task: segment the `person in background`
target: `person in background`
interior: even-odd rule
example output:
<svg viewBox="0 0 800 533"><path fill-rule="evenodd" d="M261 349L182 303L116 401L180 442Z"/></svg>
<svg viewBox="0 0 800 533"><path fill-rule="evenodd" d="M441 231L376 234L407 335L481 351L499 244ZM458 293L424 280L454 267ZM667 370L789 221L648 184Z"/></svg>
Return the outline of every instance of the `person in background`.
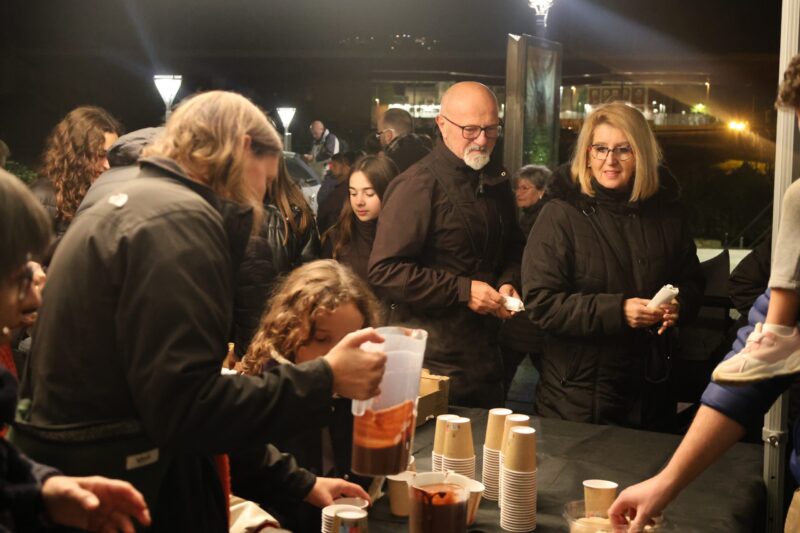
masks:
<svg viewBox="0 0 800 533"><path fill-rule="evenodd" d="M318 202L317 223L320 234L324 234L328 229L336 223L342 208L347 201L348 193L348 180L358 156L355 152L340 152L331 159L329 173L323 182L318 195Z"/></svg>
<svg viewBox="0 0 800 533"><path fill-rule="evenodd" d="M150 523L149 511L141 494L128 483L96 476L88 477L66 477L56 469L30 460L4 438L0 436L0 530L27 532L47 531L53 524L91 531L121 531L133 533L135 520L146 526ZM7 172L0 170L0 285L0 353L7 354L8 329L17 325L27 308L38 307L42 295L36 286L29 260L45 250L52 236L51 222L43 208L22 182ZM0 425L7 427L14 419L17 401L17 380L5 365L6 356L0 358Z"/></svg>
<svg viewBox="0 0 800 533"><path fill-rule="evenodd" d="M499 341L503 356L505 392L508 393L518 367L525 357L529 357L537 371L541 370L541 352L544 340L542 332L532 324L524 313L519 313L510 319L503 322L500 330ZM520 168L512 180L518 212L519 225L523 235L527 238L538 214L546 202L545 192L552 173L546 166L529 164Z"/></svg>
<svg viewBox="0 0 800 533"><path fill-rule="evenodd" d="M259 233L251 237L237 276L237 285L234 303L234 328L235 360L240 360L244 355L257 328L269 296L276 281L301 265L319 258L322 250L313 212L304 197L300 188L289 174L285 159L281 157L276 178L268 183L264 204L264 216Z"/></svg>
<svg viewBox="0 0 800 533"><path fill-rule="evenodd" d="M120 124L112 115L102 108L91 106L83 106L70 111L54 128L47 139L40 173L41 177L30 187L50 215L57 241L63 236L70 224L83 198L92 184L102 173L110 168L107 156L108 150L123 132Z"/></svg>
<svg viewBox="0 0 800 533"><path fill-rule="evenodd" d="M414 123L412 115L408 112L399 108L389 108L378 120L376 137L379 141L385 154L393 160L401 173L428 154L432 148L432 141L427 136L415 135L414 130Z"/></svg>
<svg viewBox="0 0 800 533"><path fill-rule="evenodd" d="M5 168L7 160L11 157L11 152L8 146L5 142L0 139L0 168Z"/></svg>
<svg viewBox="0 0 800 533"><path fill-rule="evenodd" d="M303 265L295 270L277 287L252 343L241 363L242 372L249 375L258 375L274 367L292 366L320 358L348 334L366 327L381 326L380 306L367 285L347 267L331 260L320 260ZM310 419L301 433L279 436L272 442L277 448L294 456L299 464L317 476L330 476L354 479L366 488L371 479L353 477L350 470L352 446L352 418L349 399L335 398L330 421L323 423ZM305 505L287 502L262 502L270 511L281 517L281 522L288 530L316 532L320 530L320 512ZM236 454L232 457L234 492L247 492L250 482L237 480L237 475L247 476L246 465Z"/></svg>
<svg viewBox="0 0 800 533"><path fill-rule="evenodd" d="M497 342L500 321L513 315L503 306L507 297L518 297L520 258L524 241L516 221L515 206L507 172L490 159L501 130L497 98L488 87L475 81L454 84L442 97L441 114L435 120L443 136L431 153L392 181L385 193L369 264L368 280L378 296L391 308L389 323L421 328L429 332L424 363L434 374L450 376L450 404L492 408L504 404L502 358Z"/></svg>
<svg viewBox="0 0 800 533"><path fill-rule="evenodd" d="M390 182L397 174L397 170L393 162L387 156L364 156L354 166L348 181L349 199L341 210L338 222L324 236L323 257L335 259L351 268L362 279L367 280L368 262L374 240L383 197Z"/></svg>
<svg viewBox="0 0 800 533"><path fill-rule="evenodd" d="M535 406L538 415L574 421L666 431L674 430L677 403L671 393L672 326L691 321L698 312L705 282L679 196L678 183L660 163L660 149L641 111L617 101L597 108L583 124L571 163L557 169L549 187L552 199L543 207L529 235L522 266L524 305L530 320L548 335L541 356L541 373ZM649 299L667 283L679 288L678 298L659 308L648 308Z"/></svg>
<svg viewBox="0 0 800 533"><path fill-rule="evenodd" d="M326 128L322 121L316 120L310 124L309 129L313 140L312 145L311 152L304 155L304 159L308 162L315 163L327 162L332 156L340 152L341 146L338 137Z"/></svg>
<svg viewBox="0 0 800 533"><path fill-rule="evenodd" d="M48 276L48 292L41 309L21 396L25 403L15 426L15 440L32 458L52 463L66 472L97 472L128 480L142 492L153 513L152 531L228 531L228 493L224 466L214 458L232 451L260 446L265 453L263 464L269 463L265 445L276 437L285 437L305 429L308 420L328 420L333 393L352 398L368 398L376 395L385 365L385 355L363 352L358 345L382 338L370 329L349 335L323 358L293 367L279 367L257 377L221 374L232 322L235 275L253 228L260 227L268 181L276 176L283 144L263 112L240 94L214 90L185 99L168 118L163 136L146 148L139 162L140 174L77 217L56 251ZM315 484L305 499L321 507L338 495L338 486ZM66 441L75 453L63 454Z"/></svg>
<svg viewBox="0 0 800 533"><path fill-rule="evenodd" d="M788 390L796 380L796 375L772 372L769 378L755 382L746 379L735 385L711 381L700 399L702 404L693 422L667 466L656 475L623 491L609 509L609 515L616 524L632 521L631 531L641 531L651 518L661 513L684 489L745 435L746 428L762 425L764 416L780 395ZM746 303L753 286L764 280L764 272L768 271L779 280L796 259L795 235L787 234L796 221L797 212L790 213L782 212L774 260L769 268L769 248L766 243L750 256L752 279L740 296ZM771 335L766 335L760 326L775 312L775 306L786 306L785 294L778 297L779 302L773 305L772 300L778 293L773 289L767 289L749 309L748 324L740 329L731 351L719 366L738 360L738 368L747 369L751 363L742 366L742 353L746 353L762 344L766 347L779 346ZM791 109L797 117L800 127L800 54L790 60L778 92L776 107ZM800 421L795 418L789 468L796 482L800 482ZM786 516L784 532L789 533L800 531L800 489L796 489ZM798 198L788 199L785 195L783 209L798 209L793 203ZM797 315L797 301L792 306L780 310ZM796 195L798 190L795 182L789 189ZM737 365L733 364L730 371L735 372ZM776 261L787 262L776 267ZM781 251L782 244L789 248Z"/></svg>

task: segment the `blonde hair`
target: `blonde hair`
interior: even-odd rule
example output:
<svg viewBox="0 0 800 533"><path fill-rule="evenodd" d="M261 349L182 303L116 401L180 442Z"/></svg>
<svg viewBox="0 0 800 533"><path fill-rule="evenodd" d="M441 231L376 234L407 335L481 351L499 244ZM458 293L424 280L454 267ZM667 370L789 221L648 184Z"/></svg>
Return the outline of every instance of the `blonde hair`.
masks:
<svg viewBox="0 0 800 533"><path fill-rule="evenodd" d="M212 91L196 95L183 101L167 120L164 133L153 145L145 148L143 156L160 156L173 159L193 177L202 179L219 196L253 207L256 223L261 220L263 198L254 198L243 177L245 135L251 138L250 150L257 155L279 155L282 151L281 139L263 112L246 98L236 93L221 91Z"/></svg>
<svg viewBox="0 0 800 533"><path fill-rule="evenodd" d="M244 374L259 374L271 359L280 363L294 362L297 350L308 342L315 335L315 322L321 313L332 312L343 304L353 303L364 318L364 327L379 326L381 319L380 307L376 298L365 282L344 265L332 260L318 260L303 265L294 270L277 287L259 326L258 330L240 364Z"/></svg>
<svg viewBox="0 0 800 533"><path fill-rule="evenodd" d="M583 193L594 197L594 192L591 184L590 151L595 128L603 123L621 130L626 136L635 156L636 165L630 201L644 200L656 194L659 188L659 180L658 167L662 157L660 148L646 120L640 111L622 102L614 102L598 106L584 122L577 141L571 165L571 173L574 181L579 184Z"/></svg>

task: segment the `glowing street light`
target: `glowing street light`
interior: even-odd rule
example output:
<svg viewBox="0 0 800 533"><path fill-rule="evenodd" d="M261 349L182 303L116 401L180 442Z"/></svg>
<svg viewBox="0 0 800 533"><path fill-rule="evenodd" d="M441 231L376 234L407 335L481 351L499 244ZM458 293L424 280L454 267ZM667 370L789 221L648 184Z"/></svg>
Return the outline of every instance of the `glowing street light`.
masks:
<svg viewBox="0 0 800 533"><path fill-rule="evenodd" d="M276 109L284 128L284 149L287 151L291 151L291 134L289 130L290 125L296 112L296 108L292 107L281 107Z"/></svg>
<svg viewBox="0 0 800 533"><path fill-rule="evenodd" d="M181 85L182 81L182 75L154 75L153 79L159 93L165 105L165 121L169 116L171 107Z"/></svg>
<svg viewBox="0 0 800 533"><path fill-rule="evenodd" d="M736 133L740 133L746 131L748 126L747 122L735 120L728 121L728 128Z"/></svg>
<svg viewBox="0 0 800 533"><path fill-rule="evenodd" d="M550 8L554 5L554 0L528 0L529 7L534 10L536 17L536 35L543 38L547 24L547 18Z"/></svg>

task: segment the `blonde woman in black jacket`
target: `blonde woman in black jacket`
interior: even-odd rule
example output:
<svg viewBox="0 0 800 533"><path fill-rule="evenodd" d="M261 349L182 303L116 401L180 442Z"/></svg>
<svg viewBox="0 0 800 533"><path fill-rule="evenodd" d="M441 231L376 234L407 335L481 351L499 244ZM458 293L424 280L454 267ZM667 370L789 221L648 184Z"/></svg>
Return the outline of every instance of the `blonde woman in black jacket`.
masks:
<svg viewBox="0 0 800 533"><path fill-rule="evenodd" d="M534 323L545 331L547 338L542 355L542 370L536 405L538 414L576 421L660 430L671 430L676 406L670 387L671 332L674 326L693 319L698 310L705 282L678 195L677 182L660 164L660 150L641 112L620 102L600 106L584 123L571 165L558 168L550 185L552 199L543 208L529 236L522 264L523 291L526 310ZM677 287L681 293L671 303L654 309L648 308L649 299L666 283Z"/></svg>

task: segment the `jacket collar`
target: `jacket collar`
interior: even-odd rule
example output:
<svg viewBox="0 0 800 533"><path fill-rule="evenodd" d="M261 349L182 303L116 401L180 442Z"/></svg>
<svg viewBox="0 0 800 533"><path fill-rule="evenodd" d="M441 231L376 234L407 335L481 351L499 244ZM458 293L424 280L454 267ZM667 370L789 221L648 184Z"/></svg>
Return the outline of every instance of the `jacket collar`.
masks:
<svg viewBox="0 0 800 533"><path fill-rule="evenodd" d="M474 179L481 184L493 186L509 180L508 172L498 160L502 158L494 151L489 162L484 168L479 171L474 170L465 163L463 159L454 154L446 145L443 140L438 139L435 144L432 152L438 156L448 167L453 169L454 173L460 173Z"/></svg>
<svg viewBox="0 0 800 533"><path fill-rule="evenodd" d="M221 215L224 228L228 238L229 250L235 271L237 270L244 256L245 249L249 239L253 223L253 212L252 207L221 198L207 186L189 178L183 169L176 161L163 157L148 157L140 159L141 176L166 179L170 179L188 188L200 196L214 208Z"/></svg>

